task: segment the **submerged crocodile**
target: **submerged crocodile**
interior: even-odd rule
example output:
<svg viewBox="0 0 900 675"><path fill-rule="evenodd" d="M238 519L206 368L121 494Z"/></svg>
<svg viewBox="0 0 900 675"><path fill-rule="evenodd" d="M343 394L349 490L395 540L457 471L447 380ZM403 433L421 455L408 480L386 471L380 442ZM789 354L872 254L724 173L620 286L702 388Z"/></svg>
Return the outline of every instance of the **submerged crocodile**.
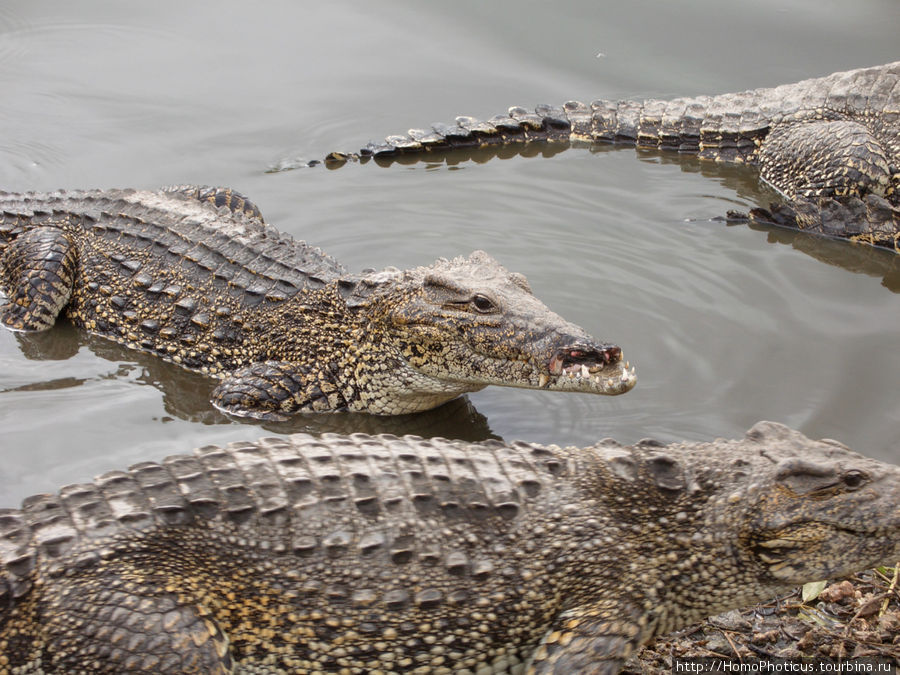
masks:
<svg viewBox="0 0 900 675"><path fill-rule="evenodd" d="M636 379L618 346L597 341L550 310L533 296L524 275L508 272L483 251L405 271L392 268L353 275L320 250L286 236L264 222L256 206L230 189L181 186L155 192L126 190L0 194L0 288L9 298L0 308L0 323L16 331L40 331L52 326L60 312L88 331L221 380L211 396L214 406L231 414L277 420L296 411L350 410L378 414L400 414L425 410L490 384L614 395L629 391Z"/></svg>
<svg viewBox="0 0 900 675"><path fill-rule="evenodd" d="M803 582L843 576L900 557L900 469L857 455L835 441L814 441L781 425L761 421L742 440L665 446L648 440L627 448L608 440L584 449L499 442L470 443L408 436L292 436L207 448L99 476L93 483L63 488L58 495L37 495L0 514L0 671L21 673L522 672L527 665L535 673L611 673L652 638L727 609L752 604Z"/></svg>
<svg viewBox="0 0 900 675"><path fill-rule="evenodd" d="M483 122L472 117L458 117L453 125L438 124L427 130L416 129L368 145L357 153L331 153L324 161L333 165L354 159L380 158L461 148L497 147L536 142L613 143L693 154L704 160L758 166L761 179L784 195L788 202L750 211L749 220L797 228L810 232L900 251L900 61L882 66L854 70L792 84L737 93L666 100L569 102L561 106L539 105L533 112L519 106Z"/></svg>

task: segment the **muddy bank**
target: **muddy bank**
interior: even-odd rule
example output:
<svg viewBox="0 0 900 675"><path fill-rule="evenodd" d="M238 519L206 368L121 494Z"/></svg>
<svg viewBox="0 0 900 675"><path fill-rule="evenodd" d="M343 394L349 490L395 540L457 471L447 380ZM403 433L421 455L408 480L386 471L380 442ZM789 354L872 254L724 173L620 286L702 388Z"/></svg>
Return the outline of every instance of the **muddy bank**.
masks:
<svg viewBox="0 0 900 675"><path fill-rule="evenodd" d="M820 658L840 659L885 658L900 666L900 606L895 569L879 568L840 582L829 583L817 596L804 602L800 589L770 602L750 608L728 612L659 639L647 646L625 669L624 673L671 673L674 658L713 657L738 660Z"/></svg>

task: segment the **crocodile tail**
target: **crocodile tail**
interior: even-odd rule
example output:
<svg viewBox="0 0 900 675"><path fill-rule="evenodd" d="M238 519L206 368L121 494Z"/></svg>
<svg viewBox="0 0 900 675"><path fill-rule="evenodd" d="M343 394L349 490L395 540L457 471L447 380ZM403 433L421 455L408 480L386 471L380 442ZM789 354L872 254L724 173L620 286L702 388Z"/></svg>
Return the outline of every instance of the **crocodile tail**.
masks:
<svg viewBox="0 0 900 675"><path fill-rule="evenodd" d="M349 161L381 160L388 163L409 154L411 161L426 152L467 151L473 156L455 154L454 161L473 158L477 161L490 158L490 151L502 156L506 147L514 152L532 142L556 142L560 145L576 142L610 143L696 154L701 158L721 162L756 163L760 144L768 133L771 125L792 117L801 120L823 115L837 117L867 112L877 116L888 110L894 110L900 67L898 63L838 73L791 84L712 96L686 97L668 100L596 100L589 104L572 100L560 106L539 105L532 111L516 106L505 114L482 120L466 116L456 118L453 124L435 124L426 129L411 129L405 134L392 135L379 142L371 142L357 152L332 152L323 159L327 166L335 168ZM320 164L320 161L283 160L269 170L279 171ZM886 134L888 143L895 148L895 135Z"/></svg>
<svg viewBox="0 0 900 675"><path fill-rule="evenodd" d="M466 116L457 117L454 124L434 124L428 129L411 129L405 134L388 136L381 142L371 142L356 153L330 153L325 159L326 165L337 166L348 161L365 161L371 159L392 159L406 155L463 150L484 150L521 147L529 143L612 144L690 153L721 161L749 162L755 158L759 142L769 130L768 117L755 108L756 91L742 94L662 100L596 100L588 104L571 100L560 106L538 105L532 111L516 105L506 113L482 120Z"/></svg>

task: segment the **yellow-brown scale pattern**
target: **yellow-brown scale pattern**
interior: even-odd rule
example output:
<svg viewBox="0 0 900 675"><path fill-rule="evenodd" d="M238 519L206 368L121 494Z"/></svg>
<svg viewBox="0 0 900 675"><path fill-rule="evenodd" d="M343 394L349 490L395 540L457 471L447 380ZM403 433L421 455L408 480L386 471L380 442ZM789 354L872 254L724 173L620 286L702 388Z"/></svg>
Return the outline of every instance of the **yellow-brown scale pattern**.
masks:
<svg viewBox="0 0 900 675"><path fill-rule="evenodd" d="M353 275L319 250L284 235L264 222L254 204L229 189L182 186L156 192L124 190L45 193L0 194L0 288L8 297L0 307L0 323L15 331L48 330L62 313L85 330L219 380L211 398L214 406L232 414L278 420L294 412L346 410L389 415L428 410L462 394L491 384L615 395L629 391L636 379L615 345L599 342L536 300L522 275L509 272L483 252L405 271L392 269Z"/></svg>
<svg viewBox="0 0 900 675"><path fill-rule="evenodd" d="M895 560L900 553L900 469L859 456L833 441L813 441L778 424L759 423L741 440L664 446L647 440L629 448L608 440L583 449L386 436L299 435L208 448L100 476L93 483L64 487L58 495L38 495L0 514L0 673L602 673L614 673L650 639L729 608L746 606L806 581L836 577Z"/></svg>

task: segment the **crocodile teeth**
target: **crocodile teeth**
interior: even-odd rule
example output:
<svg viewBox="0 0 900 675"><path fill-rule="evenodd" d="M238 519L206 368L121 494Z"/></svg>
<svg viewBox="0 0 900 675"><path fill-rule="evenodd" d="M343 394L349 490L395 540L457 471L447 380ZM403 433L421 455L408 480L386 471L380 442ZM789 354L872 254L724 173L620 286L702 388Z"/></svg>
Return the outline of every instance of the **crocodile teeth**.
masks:
<svg viewBox="0 0 900 675"><path fill-rule="evenodd" d="M581 368L581 373L580 373L582 377L586 378L590 377L590 373L586 365L582 365Z"/></svg>
<svg viewBox="0 0 900 675"><path fill-rule="evenodd" d="M549 376L543 373L540 375L539 382L539 388L544 388L549 382Z"/></svg>

